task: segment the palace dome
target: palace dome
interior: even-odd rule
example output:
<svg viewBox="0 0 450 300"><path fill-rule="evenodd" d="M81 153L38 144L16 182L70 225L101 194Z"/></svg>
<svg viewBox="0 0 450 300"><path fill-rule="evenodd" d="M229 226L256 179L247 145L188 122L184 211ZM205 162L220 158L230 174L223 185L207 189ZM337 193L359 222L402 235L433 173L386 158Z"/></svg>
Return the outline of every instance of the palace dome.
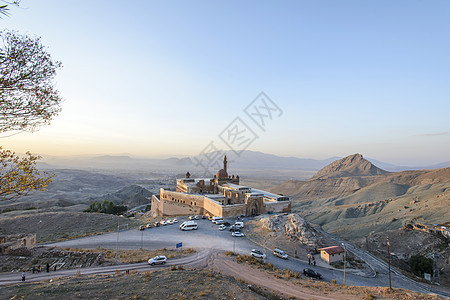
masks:
<svg viewBox="0 0 450 300"><path fill-rule="evenodd" d="M227 179L228 177L228 173L223 169L221 169L217 172L216 177L216 178L221 179Z"/></svg>

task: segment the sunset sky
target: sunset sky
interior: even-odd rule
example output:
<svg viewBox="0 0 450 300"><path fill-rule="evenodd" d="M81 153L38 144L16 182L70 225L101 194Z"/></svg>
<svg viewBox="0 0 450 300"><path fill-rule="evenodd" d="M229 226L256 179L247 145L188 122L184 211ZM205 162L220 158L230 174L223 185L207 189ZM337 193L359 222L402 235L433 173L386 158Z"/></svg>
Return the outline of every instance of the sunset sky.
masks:
<svg viewBox="0 0 450 300"><path fill-rule="evenodd" d="M406 165L426 165L450 160L450 1L154 1L40 1L22 0L19 8L11 7L11 16L0 19L1 27L40 37L53 58L62 62L64 67L56 75L56 84L63 98L62 111L51 124L33 133L24 133L1 139L2 147L18 151L53 155L126 154L142 157L197 155L211 142L226 151L230 147L219 137L237 117L253 132L255 138L247 149L279 155L321 159L358 153L390 163ZM261 92L265 93L278 108L261 129L244 111Z"/></svg>

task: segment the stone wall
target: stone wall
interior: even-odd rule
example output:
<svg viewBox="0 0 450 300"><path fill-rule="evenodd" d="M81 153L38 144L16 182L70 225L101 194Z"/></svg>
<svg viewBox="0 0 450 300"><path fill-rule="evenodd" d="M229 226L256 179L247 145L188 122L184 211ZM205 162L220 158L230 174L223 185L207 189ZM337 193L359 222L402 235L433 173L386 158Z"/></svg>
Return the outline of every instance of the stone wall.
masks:
<svg viewBox="0 0 450 300"><path fill-rule="evenodd" d="M203 208L199 207L196 207L184 204L174 202L170 201L164 201L163 204L163 216L167 216L194 215L203 215Z"/></svg>
<svg viewBox="0 0 450 300"><path fill-rule="evenodd" d="M17 235L9 235L1 236L0 239L0 253L2 254L6 254L17 249L24 248L30 249L31 248L35 247L36 243L36 234L21 234Z"/></svg>
<svg viewBox="0 0 450 300"><path fill-rule="evenodd" d="M223 216L221 217L230 217L237 216L245 214L245 212L246 208L244 204L237 204L235 205L228 205L223 207Z"/></svg>
<svg viewBox="0 0 450 300"><path fill-rule="evenodd" d="M209 199L205 199L204 204L205 214L209 215L210 216L223 216L222 206L219 204Z"/></svg>
<svg viewBox="0 0 450 300"><path fill-rule="evenodd" d="M290 212L291 208L291 202L289 201L266 201L265 204L266 211L265 213L269 212L278 213L286 212Z"/></svg>

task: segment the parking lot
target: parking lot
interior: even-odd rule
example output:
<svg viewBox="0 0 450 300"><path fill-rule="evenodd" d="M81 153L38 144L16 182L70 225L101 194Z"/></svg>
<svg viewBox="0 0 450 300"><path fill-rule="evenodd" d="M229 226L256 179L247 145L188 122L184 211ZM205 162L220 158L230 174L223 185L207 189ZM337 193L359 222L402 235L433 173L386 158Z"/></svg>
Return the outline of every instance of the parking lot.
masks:
<svg viewBox="0 0 450 300"><path fill-rule="evenodd" d="M219 226L206 219L194 220L198 225L198 229L189 231L181 231L178 226L183 222L188 220L188 217L177 218L178 223L147 229L141 231L136 228L131 228L125 231L115 232L73 240L49 244L52 246L93 249L101 247L115 249L117 245L121 249L134 249L145 248L150 249L175 248L176 244L181 243L183 247L204 248L208 248L223 251L233 251L244 254L249 254L252 248L259 247L249 241L244 237L233 237L228 229L220 232ZM237 220L233 218L223 220L232 224Z"/></svg>
<svg viewBox="0 0 450 300"><path fill-rule="evenodd" d="M189 220L187 216L177 218L178 223L141 230L135 227L125 231L110 233L73 240L50 244L49 246L92 249L93 248L107 248L114 249L117 247L121 249L160 249L164 248L173 249L181 242L183 248L204 248L222 251L232 251L241 254L250 255L252 249L258 249L266 255L265 261L273 264L281 268L290 269L295 271L302 272L303 268L310 267L308 264L291 258L287 260L275 257L271 251L256 244L244 237L233 237L231 233L228 229L220 231L219 226L206 219L194 220L198 225L198 229L189 231L181 231L178 226L183 222ZM227 218L223 221L233 224L237 221L235 218ZM241 218L239 221L247 222L250 218ZM324 275L325 281L328 276ZM245 233L245 226L242 231Z"/></svg>

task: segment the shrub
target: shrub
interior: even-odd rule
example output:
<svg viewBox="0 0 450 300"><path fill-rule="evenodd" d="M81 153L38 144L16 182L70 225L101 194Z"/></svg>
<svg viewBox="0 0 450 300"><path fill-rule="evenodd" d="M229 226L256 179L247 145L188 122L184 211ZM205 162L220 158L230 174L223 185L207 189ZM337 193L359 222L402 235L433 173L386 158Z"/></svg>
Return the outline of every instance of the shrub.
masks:
<svg viewBox="0 0 450 300"><path fill-rule="evenodd" d="M411 269L415 274L419 276L423 276L424 273L428 273L431 274L433 270L433 260L429 258L427 258L421 255L415 255L410 257L409 262L408 262Z"/></svg>

